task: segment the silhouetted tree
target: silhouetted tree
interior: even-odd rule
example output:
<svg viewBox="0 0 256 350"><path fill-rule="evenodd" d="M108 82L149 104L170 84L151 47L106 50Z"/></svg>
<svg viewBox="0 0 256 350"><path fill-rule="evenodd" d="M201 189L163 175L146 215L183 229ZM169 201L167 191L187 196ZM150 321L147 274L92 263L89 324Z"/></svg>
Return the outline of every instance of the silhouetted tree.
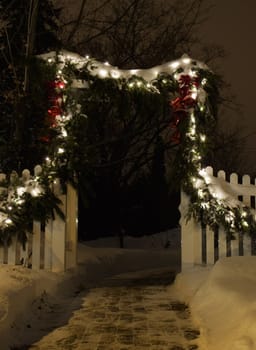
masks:
<svg viewBox="0 0 256 350"><path fill-rule="evenodd" d="M37 136L38 136L38 130L42 127L43 121L42 113L45 108L45 87L40 87L36 85L39 73L33 65L32 69L33 56L46 50L55 49L60 45L56 35L58 25L57 18L59 11L53 8L51 1L47 0L14 0L10 1L4 0L1 3L0 26L0 44L1 48L0 55L1 74L0 85L0 127L1 131L0 136L0 164L1 170L9 171L8 170L21 168L25 166L32 167L40 160L39 153L37 160L33 157L36 152L36 148L39 147Z"/></svg>

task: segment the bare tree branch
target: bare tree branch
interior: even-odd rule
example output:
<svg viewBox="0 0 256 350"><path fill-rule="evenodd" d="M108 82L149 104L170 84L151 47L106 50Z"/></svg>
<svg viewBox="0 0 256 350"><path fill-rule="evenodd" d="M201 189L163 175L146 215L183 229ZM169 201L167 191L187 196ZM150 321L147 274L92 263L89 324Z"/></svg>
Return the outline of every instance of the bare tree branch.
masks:
<svg viewBox="0 0 256 350"><path fill-rule="evenodd" d="M82 1L79 12L77 19L74 21L74 25L73 28L70 32L67 40L67 44L69 43L75 34L79 27L80 23L82 19L83 14L86 3L87 0L82 0Z"/></svg>

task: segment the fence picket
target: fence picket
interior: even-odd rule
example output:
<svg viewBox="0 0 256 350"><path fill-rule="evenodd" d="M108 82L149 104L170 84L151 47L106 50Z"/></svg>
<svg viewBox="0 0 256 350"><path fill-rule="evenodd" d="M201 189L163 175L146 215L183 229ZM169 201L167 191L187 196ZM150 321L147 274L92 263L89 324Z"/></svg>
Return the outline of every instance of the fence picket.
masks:
<svg viewBox="0 0 256 350"><path fill-rule="evenodd" d="M219 227L219 236L218 240L219 254L219 259L227 256L227 243L226 234L222 227Z"/></svg>
<svg viewBox="0 0 256 350"><path fill-rule="evenodd" d="M211 166L207 166L205 169L206 173L210 175L213 175L213 168Z"/></svg>
<svg viewBox="0 0 256 350"><path fill-rule="evenodd" d="M8 246L8 264L11 265L15 265L19 264L20 260L20 245L17 239L17 236L14 236L12 240L12 244Z"/></svg>
<svg viewBox="0 0 256 350"><path fill-rule="evenodd" d="M41 265L41 223L38 221L34 221L33 224L33 228L32 247L32 268L35 269L40 269Z"/></svg>
<svg viewBox="0 0 256 350"><path fill-rule="evenodd" d="M206 260L208 265L214 264L215 260L215 255L214 248L215 244L214 235L214 231L208 226L207 225L206 232L206 245L207 249L206 250Z"/></svg>
<svg viewBox="0 0 256 350"><path fill-rule="evenodd" d="M191 220L187 221L185 217L187 210L189 202L188 196L182 191L181 194L181 200L179 209L182 214L180 219L181 233L181 244L182 264L182 268L185 269L192 267L197 259L194 257L199 255L194 251L194 247L198 246L197 238L201 235L198 234L199 230L199 224L195 220Z"/></svg>
<svg viewBox="0 0 256 350"><path fill-rule="evenodd" d="M76 191L71 185L72 184L68 184L67 187L67 203L66 214L67 212L66 223L67 227L66 228L67 235L66 240L66 268L71 268L76 266L77 262L77 245L76 243L78 238L77 235L77 228L78 206L78 201Z"/></svg>
<svg viewBox="0 0 256 350"><path fill-rule="evenodd" d="M64 222L56 213L55 218L50 220L46 223L42 223L37 221L33 221L33 234L27 233L27 241L24 249L18 241L17 236L13 236L11 245L7 246L6 241L0 248L0 264L10 264L12 265L21 264L26 267L32 267L32 269L40 269L42 268L54 271L63 271L67 268L75 267L77 262L77 217L78 205L77 194L74 188L69 183L67 186L67 195L63 195L59 181L54 184L54 193L58 196L62 203L60 207L67 219ZM24 169L20 178L24 184L31 179L31 174L28 169ZM34 176L39 176L43 168L39 165L34 168ZM0 182L6 179L6 174L0 172ZM12 176L14 181L19 175L13 171ZM0 187L0 192L7 191L6 187Z"/></svg>
<svg viewBox="0 0 256 350"><path fill-rule="evenodd" d="M50 220L46 223L45 228L45 237L44 256L44 269L46 269L51 270L52 266L52 244L53 226L53 220Z"/></svg>
<svg viewBox="0 0 256 350"><path fill-rule="evenodd" d="M217 177L222 179L225 180L226 180L226 175L225 171L221 170L219 170L217 174Z"/></svg>
<svg viewBox="0 0 256 350"><path fill-rule="evenodd" d="M52 223L52 233L53 231L52 238L52 271L58 272L60 271L64 271L66 267L65 253L66 237L66 222L64 221L55 213L55 218ZM54 193L58 196L61 201L60 209L66 214L67 203L66 205L66 196L62 194L61 187L59 181L56 181L54 185Z"/></svg>
<svg viewBox="0 0 256 350"><path fill-rule="evenodd" d="M204 264L206 259L206 265L211 265L220 258L229 256L242 255L250 255L254 253L256 249L256 231L254 236L243 235L238 232L232 237L227 236L222 227L216 228L216 230L212 230L208 227L202 229L195 223L193 218L185 224L183 216L186 215L186 208L188 208L189 200L182 192L180 209L181 215L180 223L181 227L182 247L182 269L184 270L188 265L199 264L197 263ZM254 185L251 185L250 175L244 175L242 178L242 184L238 184L238 174L232 173L229 180L230 186L226 187L231 196L235 195L234 199L242 200L244 205L255 208L256 204L256 178ZM227 182L225 172L221 170L217 172L217 177ZM213 168L208 166L205 170L208 175L213 176ZM206 257L204 250L205 243L203 238L206 230ZM216 178L214 183L216 187L218 183Z"/></svg>
<svg viewBox="0 0 256 350"><path fill-rule="evenodd" d="M3 264L4 262L4 247L2 246L0 246L0 264Z"/></svg>
<svg viewBox="0 0 256 350"><path fill-rule="evenodd" d="M250 176L248 175L244 175L242 178L242 185L246 186L250 185ZM251 205L251 199L250 195L243 195L243 203L248 206L250 207Z"/></svg>
<svg viewBox="0 0 256 350"><path fill-rule="evenodd" d="M233 238L230 243L231 243L231 256L234 256L243 255L242 252L242 248L240 238L240 233L237 233L233 234L234 238L233 236L234 240Z"/></svg>

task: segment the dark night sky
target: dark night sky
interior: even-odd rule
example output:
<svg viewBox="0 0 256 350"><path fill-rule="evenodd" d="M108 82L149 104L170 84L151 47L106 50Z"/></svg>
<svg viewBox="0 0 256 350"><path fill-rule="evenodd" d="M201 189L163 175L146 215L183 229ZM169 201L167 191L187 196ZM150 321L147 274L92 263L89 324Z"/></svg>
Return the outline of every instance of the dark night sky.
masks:
<svg viewBox="0 0 256 350"><path fill-rule="evenodd" d="M235 119L237 125L245 128L244 133L253 134L248 139L248 144L246 148L246 152L250 160L256 159L256 115L255 111L256 93L255 85L256 81L256 22L255 18L256 14L256 0L214 0L215 7L212 11L209 19L201 28L201 35L203 39L209 43L214 43L223 46L228 56L221 61L221 69L225 79L231 84L232 92L236 95L238 103L242 104L242 114L236 115L232 114L231 122ZM252 169L256 169L256 161L255 164Z"/></svg>

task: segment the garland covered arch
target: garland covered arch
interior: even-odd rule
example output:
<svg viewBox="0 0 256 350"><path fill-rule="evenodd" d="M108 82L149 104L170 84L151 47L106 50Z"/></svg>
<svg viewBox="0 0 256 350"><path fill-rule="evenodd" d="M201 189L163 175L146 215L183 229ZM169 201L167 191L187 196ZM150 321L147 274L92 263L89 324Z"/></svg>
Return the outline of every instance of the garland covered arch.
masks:
<svg viewBox="0 0 256 350"><path fill-rule="evenodd" d="M212 226L223 225L228 233L238 230L244 233L249 233L255 228L255 222L249 208L239 203L233 206L211 190L208 174L202 168L202 161L207 151L209 137L213 132L216 125L217 104L219 99L218 78L206 65L185 55L179 59L148 69L136 69L122 70L110 65L108 62L102 63L88 57L82 57L76 54L64 51L58 53L52 52L39 56L40 63L54 72L54 79L48 83L49 104L47 114L49 128L54 136L44 135L41 140L50 144L52 149L42 165L43 171L36 176L34 185L40 188L36 196L34 192L28 196L28 191L12 190L15 195L15 217L9 208L13 207L12 199L5 198L5 203L2 207L3 219L0 225L1 236L4 237L6 232L11 233L18 229L28 200L39 197L41 205L44 199L50 209L56 208L56 201L52 200L52 204L49 207L49 185L55 178L60 177L63 182L74 180L74 173L67 161L66 153L69 152L67 141L70 137L70 123L78 114L86 116L86 111L80 110L79 101L74 99L74 89L86 90L89 95L99 80L113 83L116 89L128 91L142 91L153 96L165 93L170 110L171 116L169 127L172 145L177 145L177 151L173 167L176 175L180 180L180 184L191 200L188 216L192 216L203 223ZM45 215L46 220L49 215L49 209ZM69 154L70 159L76 155Z"/></svg>
<svg viewBox="0 0 256 350"><path fill-rule="evenodd" d="M97 79L117 81L120 89L141 90L151 93L159 94L168 92L168 102L172 111L172 116L169 127L171 131L171 143L178 145L176 157L173 166L175 174L180 180L180 185L190 198L190 205L188 213L188 217L192 216L203 224L207 224L213 228L221 224L229 234L237 230L243 233L251 233L255 228L256 224L251 210L240 202L228 201L223 194L219 194L214 191L207 173L202 167L202 161L208 149L208 140L216 127L217 108L219 101L219 78L203 63L184 55L179 59L148 69L136 69L122 70L109 64L92 59L88 56L84 57L68 52L57 53L52 52L41 56L49 65L58 63L57 84L60 84L63 91L70 84L78 88L90 89L93 84L90 77ZM60 124L65 126L65 113L58 116ZM64 138L67 132L64 127Z"/></svg>

